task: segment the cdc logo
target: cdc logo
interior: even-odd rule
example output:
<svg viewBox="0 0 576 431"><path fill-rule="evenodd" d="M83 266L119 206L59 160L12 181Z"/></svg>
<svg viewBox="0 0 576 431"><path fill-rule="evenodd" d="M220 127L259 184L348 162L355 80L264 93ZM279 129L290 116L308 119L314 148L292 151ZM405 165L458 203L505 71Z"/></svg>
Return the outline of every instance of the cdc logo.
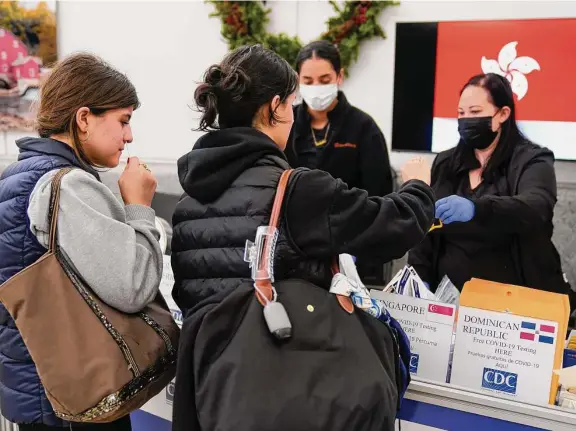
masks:
<svg viewBox="0 0 576 431"><path fill-rule="evenodd" d="M415 374L418 372L419 360L419 354L415 353L412 353L411 355L409 367L411 369L409 370L411 374Z"/></svg>
<svg viewBox="0 0 576 431"><path fill-rule="evenodd" d="M174 404L173 403L174 397L175 384L175 380L173 380L167 385L166 390L166 403L170 405Z"/></svg>
<svg viewBox="0 0 576 431"><path fill-rule="evenodd" d="M517 374L489 368L483 368L482 387L484 388L493 390L510 394L516 394L517 384Z"/></svg>

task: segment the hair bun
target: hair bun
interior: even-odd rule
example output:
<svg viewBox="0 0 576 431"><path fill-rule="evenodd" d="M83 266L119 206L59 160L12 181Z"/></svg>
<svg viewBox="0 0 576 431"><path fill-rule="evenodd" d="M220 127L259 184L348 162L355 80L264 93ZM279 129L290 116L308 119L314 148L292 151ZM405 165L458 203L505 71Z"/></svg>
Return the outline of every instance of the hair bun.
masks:
<svg viewBox="0 0 576 431"><path fill-rule="evenodd" d="M224 74L219 65L213 65L209 67L209 68L206 72L204 81L208 84L212 85L213 86L218 86L222 80L224 75Z"/></svg>
<svg viewBox="0 0 576 431"><path fill-rule="evenodd" d="M282 103L286 102L290 96L297 90L297 74L287 62L272 51L259 45L239 47L227 55L220 64L210 66L205 73L203 81L196 90L195 99L201 114L199 130L218 129L225 129L235 127L252 127L256 124L266 120L272 126L283 120L269 104L278 95ZM261 109L267 107L267 112ZM264 115L258 115L262 110Z"/></svg>
<svg viewBox="0 0 576 431"><path fill-rule="evenodd" d="M213 65L206 71L204 82L198 89L198 96L201 98L200 103L204 104L207 97L214 95L217 99L219 98L231 100L239 100L246 93L250 86L251 80L243 70L238 67L233 68L230 70L224 70L218 65Z"/></svg>
<svg viewBox="0 0 576 431"><path fill-rule="evenodd" d="M194 95L195 101L199 108L203 108L207 106L212 101L211 99L217 100L216 93L215 95L214 89L210 84L204 83L197 87Z"/></svg>
<svg viewBox="0 0 576 431"><path fill-rule="evenodd" d="M251 84L251 80L249 76L240 68L236 67L227 74L223 80L220 85L221 89L227 96L236 101L241 99L249 89Z"/></svg>

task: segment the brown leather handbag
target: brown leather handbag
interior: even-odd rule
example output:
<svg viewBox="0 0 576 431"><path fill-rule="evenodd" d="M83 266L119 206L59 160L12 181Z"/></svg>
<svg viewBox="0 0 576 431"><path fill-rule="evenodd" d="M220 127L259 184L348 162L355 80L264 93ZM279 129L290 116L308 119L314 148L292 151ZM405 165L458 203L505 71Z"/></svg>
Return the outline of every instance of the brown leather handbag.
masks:
<svg viewBox="0 0 576 431"><path fill-rule="evenodd" d="M70 261L57 245L57 225L61 179L71 168L59 170L53 180L49 213L50 231L49 249L38 261L15 275L0 286L0 300L12 316L37 369L48 398L57 416L67 421L100 423L114 421L140 407L157 394L174 378L175 374L179 330L161 294L141 312L133 314L123 313L107 305L96 296L74 269Z"/></svg>

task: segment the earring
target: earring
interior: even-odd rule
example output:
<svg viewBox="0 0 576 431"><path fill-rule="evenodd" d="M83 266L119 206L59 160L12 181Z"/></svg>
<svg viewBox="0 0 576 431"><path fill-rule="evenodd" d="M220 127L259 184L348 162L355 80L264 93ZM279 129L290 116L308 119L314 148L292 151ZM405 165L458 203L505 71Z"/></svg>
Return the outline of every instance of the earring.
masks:
<svg viewBox="0 0 576 431"><path fill-rule="evenodd" d="M87 131L86 134L86 138L84 140L80 139L82 143L86 143L88 141L89 137L89 131Z"/></svg>

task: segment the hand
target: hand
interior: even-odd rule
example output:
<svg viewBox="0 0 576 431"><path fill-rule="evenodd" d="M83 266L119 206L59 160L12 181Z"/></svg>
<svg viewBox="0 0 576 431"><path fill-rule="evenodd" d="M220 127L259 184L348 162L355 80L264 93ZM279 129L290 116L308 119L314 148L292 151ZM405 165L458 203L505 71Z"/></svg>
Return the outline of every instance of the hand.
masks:
<svg viewBox="0 0 576 431"><path fill-rule="evenodd" d="M156 190L157 182L151 172L142 165L137 157L130 157L124 171L120 177L118 182L123 201L127 205L137 204L150 207Z"/></svg>
<svg viewBox="0 0 576 431"><path fill-rule="evenodd" d="M406 182L410 180L420 180L429 185L431 181L431 170L429 164L425 160L420 157L409 160L401 169L401 177L403 182Z"/></svg>
<svg viewBox="0 0 576 431"><path fill-rule="evenodd" d="M449 224L455 222L467 222L473 219L475 212L475 206L473 202L460 196L453 195L436 201L435 208L436 208L435 217L441 220L445 224Z"/></svg>

